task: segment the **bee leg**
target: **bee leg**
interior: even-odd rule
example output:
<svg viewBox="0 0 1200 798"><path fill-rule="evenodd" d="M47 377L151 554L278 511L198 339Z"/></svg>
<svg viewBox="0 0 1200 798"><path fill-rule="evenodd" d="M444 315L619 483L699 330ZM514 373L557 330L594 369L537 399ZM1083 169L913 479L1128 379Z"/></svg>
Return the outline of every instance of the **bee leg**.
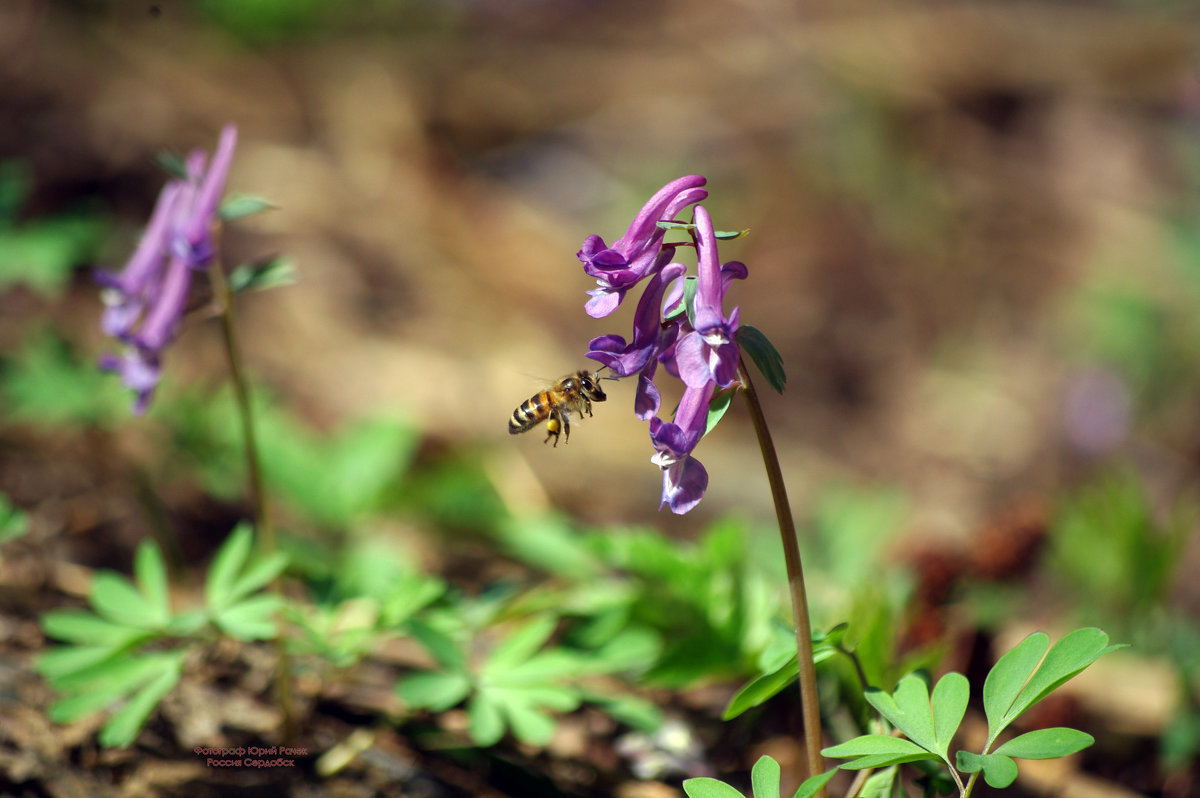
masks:
<svg viewBox="0 0 1200 798"><path fill-rule="evenodd" d="M590 400L585 399L584 402L586 414L590 417L592 416L592 404Z"/></svg>
<svg viewBox="0 0 1200 798"><path fill-rule="evenodd" d="M549 441L552 436L554 439L554 447L558 446L557 445L561 427L560 423L561 415L556 411L552 411L551 415L547 422L547 436L544 443Z"/></svg>
<svg viewBox="0 0 1200 798"><path fill-rule="evenodd" d="M565 438L564 443L569 442L570 426L569 421L569 417L567 413L563 413L561 416L562 423L565 434Z"/></svg>

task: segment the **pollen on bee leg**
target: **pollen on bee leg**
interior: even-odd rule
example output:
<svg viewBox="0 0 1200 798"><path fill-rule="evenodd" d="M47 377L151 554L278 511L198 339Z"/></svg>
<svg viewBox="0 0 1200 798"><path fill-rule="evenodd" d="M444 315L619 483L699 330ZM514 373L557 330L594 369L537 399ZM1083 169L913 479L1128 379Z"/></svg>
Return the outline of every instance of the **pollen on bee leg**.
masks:
<svg viewBox="0 0 1200 798"><path fill-rule="evenodd" d="M557 415L552 415L547 422L547 436L544 443L549 441L552 436L554 439L554 447L558 446L557 445L561 427Z"/></svg>

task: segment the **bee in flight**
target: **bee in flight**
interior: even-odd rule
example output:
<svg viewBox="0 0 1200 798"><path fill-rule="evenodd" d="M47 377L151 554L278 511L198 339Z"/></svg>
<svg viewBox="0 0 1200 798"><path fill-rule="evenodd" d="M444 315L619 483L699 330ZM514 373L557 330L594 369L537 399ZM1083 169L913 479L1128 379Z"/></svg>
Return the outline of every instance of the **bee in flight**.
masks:
<svg viewBox="0 0 1200 798"><path fill-rule="evenodd" d="M518 434L529 430L546 419L548 435L544 442L554 438L554 446L557 446L560 430L566 433L566 440L569 441L570 426L569 418L572 413L581 417L585 411L588 416L592 415L591 403L605 401L607 397L601 388L597 374L586 370L581 370L557 380L555 384L531 397L514 410L508 426L509 434Z"/></svg>

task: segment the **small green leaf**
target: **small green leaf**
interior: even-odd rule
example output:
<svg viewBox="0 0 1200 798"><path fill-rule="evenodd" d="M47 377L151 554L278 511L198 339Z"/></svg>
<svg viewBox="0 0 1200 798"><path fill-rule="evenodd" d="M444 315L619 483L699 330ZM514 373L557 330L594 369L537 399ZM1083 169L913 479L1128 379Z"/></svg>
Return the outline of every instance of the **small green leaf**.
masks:
<svg viewBox="0 0 1200 798"><path fill-rule="evenodd" d="M935 686L930 700L933 714L933 729L937 746L934 750L949 764L949 746L960 725L965 714L969 698L969 681L961 674L952 672L944 675Z"/></svg>
<svg viewBox="0 0 1200 798"><path fill-rule="evenodd" d="M786 376L781 355L765 335L758 328L744 324L739 326L735 336L736 342L751 359L775 391L782 394L786 383Z"/></svg>
<svg viewBox="0 0 1200 798"><path fill-rule="evenodd" d="M1036 638L1027 651L1023 651L1011 661L1006 661L1007 653L992 669L1002 668L998 683L991 693L991 705L987 703L988 697L987 680L985 680L985 709L989 722L989 745L999 733L1021 714L1102 656L1126 645L1108 645L1108 635L1098 628L1082 628L1074 631L1064 637L1049 650L1034 673L1011 700L1006 701L1017 678L1026 669L1033 652L1044 645L1046 638L1036 633L1018 645L1014 651L1022 648L1030 638ZM988 681L993 678L989 672Z"/></svg>
<svg viewBox="0 0 1200 798"><path fill-rule="evenodd" d="M178 636L189 636L200 630L209 621L207 613L200 611L191 611L174 616L163 630L169 635Z"/></svg>
<svg viewBox="0 0 1200 798"><path fill-rule="evenodd" d="M278 626L274 616L284 602L281 596L271 593L252 597L225 609L214 615L213 621L219 629L233 638L244 641L266 640L273 639L278 635Z"/></svg>
<svg viewBox="0 0 1200 798"><path fill-rule="evenodd" d="M253 557L247 566L237 578L229 591L230 601L239 601L259 589L265 587L283 572L287 564L287 556L281 552L276 552L268 556Z"/></svg>
<svg viewBox="0 0 1200 798"><path fill-rule="evenodd" d="M746 236L750 233L750 229L749 228L737 231L714 231L715 238L719 240L735 240Z"/></svg>
<svg viewBox="0 0 1200 798"><path fill-rule="evenodd" d="M902 756L915 755L932 756L930 752L910 740L883 734L870 734L857 737L845 742L821 750L822 756L833 758L843 758L873 755L895 755Z"/></svg>
<svg viewBox="0 0 1200 798"><path fill-rule="evenodd" d="M185 161L182 157L175 153L168 151L162 151L157 154L155 159L160 168L167 172L172 178L180 180L188 180L189 178Z"/></svg>
<svg viewBox="0 0 1200 798"><path fill-rule="evenodd" d="M211 610L219 611L236 600L233 595L233 587L250 553L252 544L252 530L249 524L240 522L219 549L210 565L205 587L206 601Z"/></svg>
<svg viewBox="0 0 1200 798"><path fill-rule="evenodd" d="M182 676L183 660L183 652L179 652L173 656L159 659L155 668L156 674L112 716L101 730L98 736L100 744L107 747L126 747L134 741L149 715L159 703L175 686Z"/></svg>
<svg viewBox="0 0 1200 798"><path fill-rule="evenodd" d="M876 688L868 688L865 694L866 700L894 726L905 734L910 740L928 751L935 752L937 748L937 741L934 735L933 722L930 707L928 689L924 681L913 674L901 680L891 696Z"/></svg>
<svg viewBox="0 0 1200 798"><path fill-rule="evenodd" d="M0 493L0 544L20 538L29 531L29 520L28 515L11 504L6 496Z"/></svg>
<svg viewBox="0 0 1200 798"><path fill-rule="evenodd" d="M780 798L780 781L781 769L779 764L772 757L764 755L757 760L751 771L752 790L754 798Z"/></svg>
<svg viewBox="0 0 1200 798"><path fill-rule="evenodd" d="M893 765L880 770L869 777L858 794L856 798L891 798L895 793L895 787L899 771L897 766ZM949 794L949 792L941 793L935 793L925 792L926 798L934 794Z"/></svg>
<svg viewBox="0 0 1200 798"><path fill-rule="evenodd" d="M730 405L732 398L736 392L736 388L728 388L716 392L710 401L704 434L707 435L720 421L728 409Z"/></svg>
<svg viewBox="0 0 1200 798"><path fill-rule="evenodd" d="M38 656L35 662L35 669L54 685L60 680L68 676L94 667L110 659L121 656L125 653L121 646L105 645L74 645L53 648Z"/></svg>
<svg viewBox="0 0 1200 798"><path fill-rule="evenodd" d="M175 654L152 654L135 657L123 657L107 660L90 668L74 672L57 680L53 684L57 689L77 694L55 703L51 706L50 715L55 722L68 722L101 709L128 694L159 674L162 670L161 660L174 658Z"/></svg>
<svg viewBox="0 0 1200 798"><path fill-rule="evenodd" d="M1064 727L1056 727L1032 731L1015 737L997 748L993 753L1024 759L1047 759L1068 756L1086 748L1095 742L1094 737L1081 731Z"/></svg>
<svg viewBox="0 0 1200 798"><path fill-rule="evenodd" d="M260 213L267 210L278 209L277 205L264 198L250 195L240 195L227 198L220 204L219 215L222 220L227 222L236 220Z"/></svg>
<svg viewBox="0 0 1200 798"><path fill-rule="evenodd" d="M157 618L155 628L161 628L167 624L171 616L169 597L169 592L166 567L157 545L149 541L144 541L139 546L135 555L134 573L142 593L150 607L156 612Z"/></svg>
<svg viewBox="0 0 1200 798"><path fill-rule="evenodd" d="M1049 637L1040 631L1029 635L1014 647L999 658L986 677L982 692L985 714L992 739L1017 716L1008 717L1008 713L1022 689L1040 662L1049 644Z"/></svg>
<svg viewBox="0 0 1200 798"><path fill-rule="evenodd" d="M723 720L727 721L737 717L749 709L759 705L788 687L797 679L799 669L795 654L776 671L758 676L735 694L723 713Z"/></svg>
<svg viewBox="0 0 1200 798"><path fill-rule="evenodd" d="M981 755L965 751L958 751L956 759L958 770L967 773L972 773L982 771L986 783L993 788L1000 789L1008 787L1016 780L1018 773L1018 767L1011 757L993 752L989 754Z"/></svg>
<svg viewBox="0 0 1200 798"><path fill-rule="evenodd" d="M497 645L488 658L484 668L488 673L499 673L513 668L525 662L546 643L556 628L558 620L554 615L547 614L535 618L511 633Z"/></svg>
<svg viewBox="0 0 1200 798"><path fill-rule="evenodd" d="M504 724L499 707L489 698L483 694L477 694L468 705L468 733L474 743L481 747L490 747L500 741L504 733Z"/></svg>
<svg viewBox="0 0 1200 798"><path fill-rule="evenodd" d="M46 612L41 619L41 625L47 635L56 639L79 644L118 648L146 635L145 631L105 620L90 612L81 610L62 610Z"/></svg>
<svg viewBox="0 0 1200 798"><path fill-rule="evenodd" d="M100 616L117 624L146 629L153 629L161 627L164 621L158 608L152 605L135 587L128 579L114 572L100 571L93 576L89 598L90 602Z"/></svg>
<svg viewBox="0 0 1200 798"><path fill-rule="evenodd" d="M514 735L521 742L536 746L545 746L552 739L557 723L555 719L525 703L512 701L500 705L507 718Z"/></svg>
<svg viewBox="0 0 1200 798"><path fill-rule="evenodd" d="M409 630L413 637L425 647L433 658L443 669L453 671L466 672L466 659L459 645L447 634L420 619L413 619L409 625Z"/></svg>
<svg viewBox="0 0 1200 798"><path fill-rule="evenodd" d="M412 674L398 684L397 691L402 700L409 706L428 709L434 712L442 712L455 706L465 699L470 691L470 681L466 674L459 672L447 672L427 671Z"/></svg>
<svg viewBox="0 0 1200 798"><path fill-rule="evenodd" d="M694 306L695 298L698 288L698 279L695 277L685 277L683 287L683 306L689 323L694 327L695 325L695 311Z"/></svg>
<svg viewBox="0 0 1200 798"><path fill-rule="evenodd" d="M656 221L656 226L664 230L691 230L695 227L694 223L674 221Z"/></svg>
<svg viewBox="0 0 1200 798"><path fill-rule="evenodd" d="M823 773L812 776L803 781L791 798L811 798L817 794L832 778L837 772L839 768L834 768Z"/></svg>
<svg viewBox="0 0 1200 798"><path fill-rule="evenodd" d="M295 284L299 280L292 258L280 255L263 261L244 263L237 266L229 274L230 289L236 293L261 290Z"/></svg>
<svg viewBox="0 0 1200 798"><path fill-rule="evenodd" d="M725 783L709 777L697 777L682 781L682 786L688 798L745 798L742 793Z"/></svg>

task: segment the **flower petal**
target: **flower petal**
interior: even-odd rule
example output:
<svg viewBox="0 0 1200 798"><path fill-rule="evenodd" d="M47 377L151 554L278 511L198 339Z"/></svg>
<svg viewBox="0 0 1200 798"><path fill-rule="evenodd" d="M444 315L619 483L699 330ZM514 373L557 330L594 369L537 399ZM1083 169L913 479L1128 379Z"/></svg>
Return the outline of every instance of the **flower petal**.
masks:
<svg viewBox="0 0 1200 798"><path fill-rule="evenodd" d="M702 499L708 484L708 475L706 469L697 459L690 455L674 464L663 469L663 490L660 508L666 503L674 514L682 515L694 508Z"/></svg>

